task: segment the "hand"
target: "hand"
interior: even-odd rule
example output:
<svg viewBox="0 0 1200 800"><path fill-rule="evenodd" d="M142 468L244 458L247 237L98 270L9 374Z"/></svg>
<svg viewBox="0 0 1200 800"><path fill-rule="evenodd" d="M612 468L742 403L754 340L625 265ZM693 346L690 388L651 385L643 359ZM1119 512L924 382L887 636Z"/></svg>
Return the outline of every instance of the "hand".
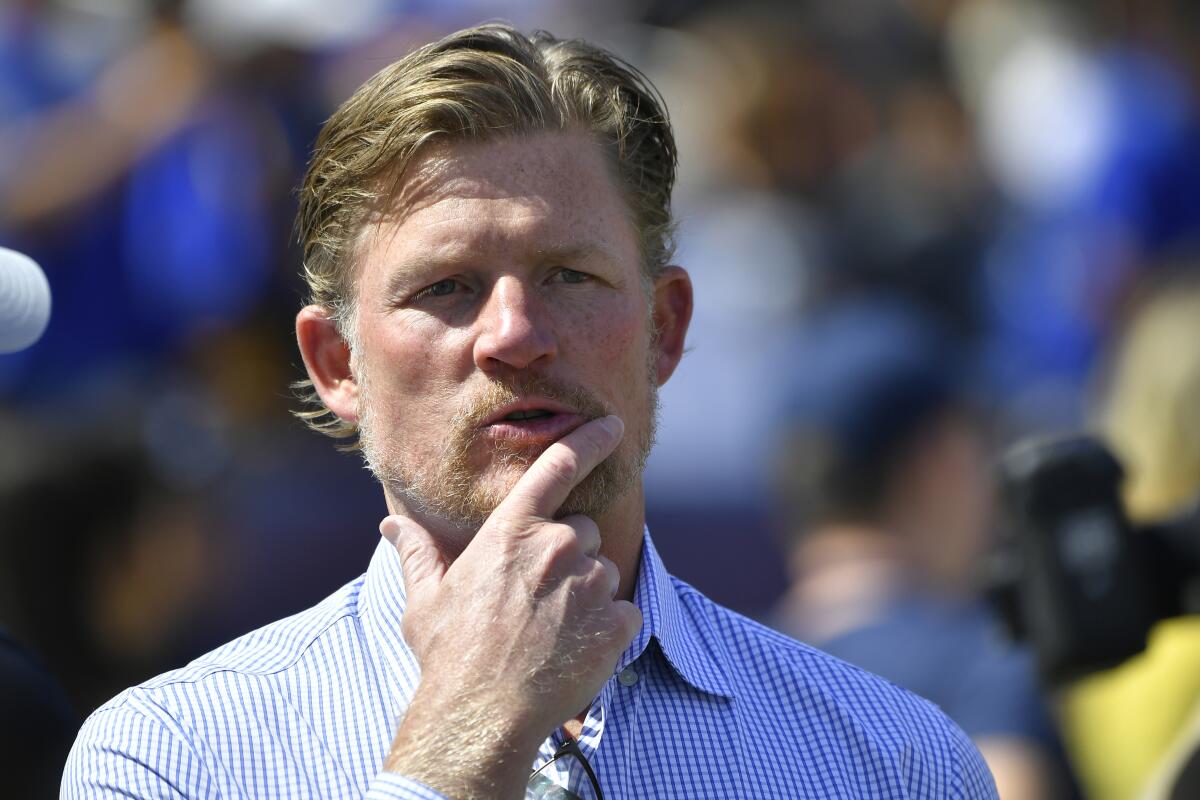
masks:
<svg viewBox="0 0 1200 800"><path fill-rule="evenodd" d="M571 490L617 447L624 425L615 416L588 422L549 447L525 473L453 564L446 564L429 533L412 520L395 515L385 519L380 529L395 542L402 561L407 600L402 632L422 667L422 680L397 734L385 768L415 777L452 796L520 796L537 747L554 728L587 707L614 670L617 659L641 627L641 614L632 603L614 600L620 577L614 563L598 554L601 541L596 522L584 516L552 518ZM463 753L464 743L478 752Z"/></svg>

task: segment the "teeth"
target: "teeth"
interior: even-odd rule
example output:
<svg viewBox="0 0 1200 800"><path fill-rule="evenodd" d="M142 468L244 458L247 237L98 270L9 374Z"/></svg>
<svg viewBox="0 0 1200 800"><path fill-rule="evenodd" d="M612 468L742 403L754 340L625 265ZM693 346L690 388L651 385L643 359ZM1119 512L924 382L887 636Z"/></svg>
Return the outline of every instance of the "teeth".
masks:
<svg viewBox="0 0 1200 800"><path fill-rule="evenodd" d="M538 409L526 410L513 412L505 417L506 420L512 420L517 421L521 420L536 419L551 416L550 412Z"/></svg>

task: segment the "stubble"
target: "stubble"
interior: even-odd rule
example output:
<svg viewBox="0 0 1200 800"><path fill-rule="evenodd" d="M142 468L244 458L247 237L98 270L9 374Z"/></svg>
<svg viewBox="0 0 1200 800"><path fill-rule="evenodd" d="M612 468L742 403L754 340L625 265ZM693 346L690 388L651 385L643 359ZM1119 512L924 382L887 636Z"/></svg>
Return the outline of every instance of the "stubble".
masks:
<svg viewBox="0 0 1200 800"><path fill-rule="evenodd" d="M507 442L487 442L488 451L482 451L482 424L501 407L533 395L561 403L589 420L612 413L606 405L584 388L534 373L506 380L491 380L467 399L449 423L447 437L435 464L413 465L404 452L405 443L388 440L378 428L372 400L375 388L366 370L359 370L359 436L366 465L384 487L416 512L440 518L454 528L473 531L481 527L512 487L517 478L502 486L488 473L522 474L544 450ZM582 514L594 518L605 513L637 484L654 441L659 409L655 347L649 347L644 404L650 417L632 448L620 447L579 483L559 509L559 516Z"/></svg>

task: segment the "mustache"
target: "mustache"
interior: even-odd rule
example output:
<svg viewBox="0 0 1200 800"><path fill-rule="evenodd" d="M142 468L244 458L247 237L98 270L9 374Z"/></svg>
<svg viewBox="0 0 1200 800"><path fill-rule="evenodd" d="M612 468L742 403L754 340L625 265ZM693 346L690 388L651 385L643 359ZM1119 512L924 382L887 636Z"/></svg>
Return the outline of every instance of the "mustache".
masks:
<svg viewBox="0 0 1200 800"><path fill-rule="evenodd" d="M533 396L541 397L563 404L588 420L598 418L610 413L609 407L590 392L575 384L541 375L521 375L498 380L492 380L466 401L455 416L452 425L453 430L463 433L473 432L500 408L511 403Z"/></svg>

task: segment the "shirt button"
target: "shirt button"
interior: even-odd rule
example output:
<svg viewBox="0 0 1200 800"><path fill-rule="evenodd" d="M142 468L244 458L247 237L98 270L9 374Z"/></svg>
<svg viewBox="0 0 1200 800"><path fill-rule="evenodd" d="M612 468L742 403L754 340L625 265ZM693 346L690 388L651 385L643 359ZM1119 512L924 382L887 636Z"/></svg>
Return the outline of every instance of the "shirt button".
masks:
<svg viewBox="0 0 1200 800"><path fill-rule="evenodd" d="M618 680L623 686L628 687L635 685L638 681L639 677L636 671L631 667L627 667L618 674Z"/></svg>

